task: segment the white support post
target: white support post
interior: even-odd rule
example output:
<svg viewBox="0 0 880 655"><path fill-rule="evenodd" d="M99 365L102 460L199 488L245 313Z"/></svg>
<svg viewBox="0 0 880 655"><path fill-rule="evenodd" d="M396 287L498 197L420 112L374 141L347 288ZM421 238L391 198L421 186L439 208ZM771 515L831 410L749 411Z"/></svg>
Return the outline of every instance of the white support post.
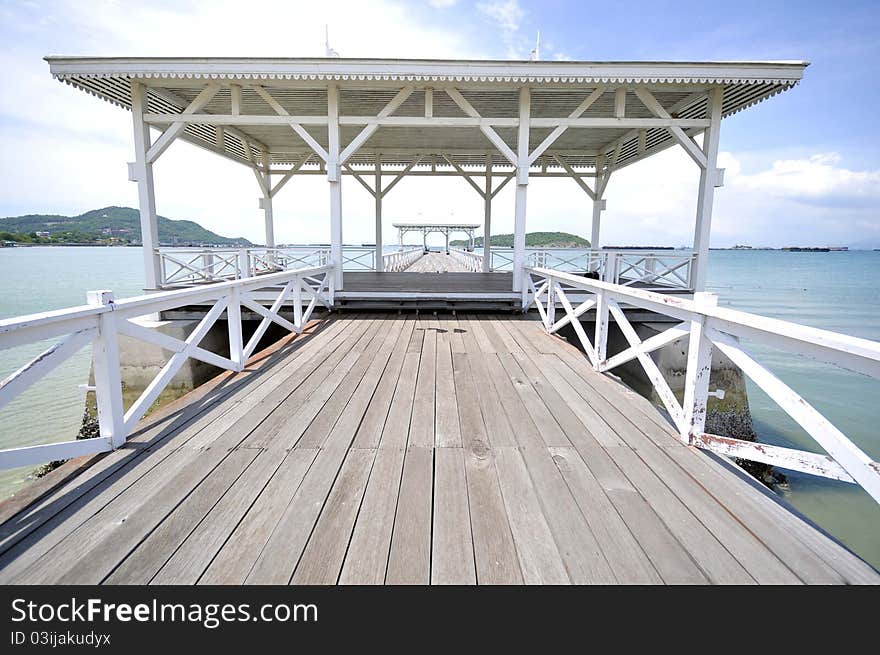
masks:
<svg viewBox="0 0 880 655"><path fill-rule="evenodd" d="M160 271L161 263L157 249L159 244L152 164L148 163L147 156L151 144L150 127L144 121L143 116L147 107L146 87L142 83L132 82L131 87L135 153L135 163L130 167L130 180L137 181L145 277L145 290L150 291L160 289Z"/></svg>
<svg viewBox="0 0 880 655"><path fill-rule="evenodd" d="M328 88L328 150L327 173L330 195L331 247L331 256L335 267L334 276L334 290L343 290L342 216L341 175L340 152L339 115L339 91L336 85L330 84Z"/></svg>
<svg viewBox="0 0 880 655"><path fill-rule="evenodd" d="M264 211L265 229L265 239L267 248L275 248L273 202L271 192L271 178L269 171L271 162L269 153L264 151L262 154L262 162L264 170L261 174L264 180L263 187L264 191L261 202L261 205ZM273 253L269 252L267 259L271 262L273 258Z"/></svg>
<svg viewBox="0 0 880 655"><path fill-rule="evenodd" d="M238 261L238 277L243 278L250 277L250 264L249 253L246 248L239 249L237 257Z"/></svg>
<svg viewBox="0 0 880 655"><path fill-rule="evenodd" d="M720 185L720 177L717 165L723 97L723 89L720 87L710 90L708 104L710 126L704 133L702 150L706 157L707 165L701 170L694 240L694 250L696 254L695 269L693 279L694 291L701 291L705 288L710 241L711 221L715 187Z"/></svg>
<svg viewBox="0 0 880 655"><path fill-rule="evenodd" d="M713 347L712 342L705 336L705 317L701 314L696 314L690 322L690 330L685 384L682 409L683 417L680 432L681 439L686 443L696 444L705 431L705 427ZM699 308L709 308L717 305L717 293L696 292L693 299Z"/></svg>
<svg viewBox="0 0 880 655"><path fill-rule="evenodd" d="M120 370L120 363L116 325L116 316L111 310L98 315L98 333L93 342L93 363L96 399L100 435L109 439L114 450L123 445L126 439ZM87 304L97 306L111 305L114 300L113 291L99 290L87 292Z"/></svg>
<svg viewBox="0 0 880 655"><path fill-rule="evenodd" d="M235 370L239 371L243 370L245 364L243 351L244 347L241 312L241 290L237 287L230 288L228 303L226 308L230 359L235 365Z"/></svg>
<svg viewBox="0 0 880 655"><path fill-rule="evenodd" d="M294 326L297 328L298 332L302 332L303 328L303 317L302 304L303 300L302 291L302 280L297 279L293 288L292 293L293 297L292 301L294 316Z"/></svg>
<svg viewBox="0 0 880 655"><path fill-rule="evenodd" d="M484 199L484 223L483 230L484 234L482 271L486 273L491 271L491 248L490 244L491 228L491 215L493 194L492 193L492 156L487 154L486 161L485 192Z"/></svg>
<svg viewBox="0 0 880 655"><path fill-rule="evenodd" d="M600 247L600 237L601 213L605 207L605 202L602 197L605 189L604 179L605 175L603 169L604 159L601 155L597 157L596 168L596 176L594 197L592 205L592 216L590 248L597 251Z"/></svg>
<svg viewBox="0 0 880 655"><path fill-rule="evenodd" d="M547 332L550 333L552 328L556 321L555 317L556 303L556 298L555 289L556 283L551 277L547 282L548 283L547 292L546 327ZM540 302L537 298L536 302Z"/></svg>
<svg viewBox="0 0 880 655"><path fill-rule="evenodd" d="M381 160L377 153L376 158L374 188L375 208L375 270L378 272L384 272L383 248L382 225L382 183Z"/></svg>
<svg viewBox="0 0 880 655"><path fill-rule="evenodd" d="M514 225L513 282L513 291L521 291L522 277L521 272L525 262L526 207L529 172L529 137L530 115L530 91L528 87L522 87L520 91L519 106L519 121L517 149L517 165Z"/></svg>

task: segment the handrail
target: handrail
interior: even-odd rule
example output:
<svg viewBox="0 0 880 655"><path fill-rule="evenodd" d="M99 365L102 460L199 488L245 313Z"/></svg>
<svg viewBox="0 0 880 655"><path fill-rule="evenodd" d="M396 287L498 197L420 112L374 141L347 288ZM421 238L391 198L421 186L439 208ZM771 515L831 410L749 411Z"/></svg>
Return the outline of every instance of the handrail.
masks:
<svg viewBox="0 0 880 655"><path fill-rule="evenodd" d="M535 304L549 334L571 324L594 369L603 373L635 359L641 364L685 443L714 452L858 484L880 504L880 466L807 402L760 363L738 340L746 339L880 379L880 343L873 341L718 306L716 294L696 293L693 299L640 289L545 268L523 268L523 310ZM705 433L705 423L712 352L717 347L787 413L829 454L825 455L741 440ZM683 399L680 403L649 354L655 350L684 337L688 337L688 355ZM681 322L647 340L640 339L621 308L623 303L675 318ZM612 356L607 355L609 315L613 317L630 346ZM591 341L581 324L581 317L588 312L595 314L595 330ZM573 289L591 295L574 308L567 295ZM561 304L565 316L556 320L557 305Z"/></svg>
<svg viewBox="0 0 880 655"><path fill-rule="evenodd" d="M399 272L404 270L410 266L424 254L423 248L419 247L404 249L383 254L382 256L383 264L383 270L389 272Z"/></svg>
<svg viewBox="0 0 880 655"><path fill-rule="evenodd" d="M483 269L483 262L484 258L481 254L457 248L450 247L449 252L454 258L465 266L469 271L476 272L481 272Z"/></svg>
<svg viewBox="0 0 880 655"><path fill-rule="evenodd" d="M0 450L0 470L108 451L120 447L187 359L193 358L230 371L241 371L272 322L296 333L300 333L319 302L332 309L334 292L332 262L325 265L278 272L116 300L111 291L90 291L87 305L0 320L0 350L62 336L60 341L0 382L0 407L4 406L86 345L91 344L100 437ZM169 360L127 411L123 410L118 339L120 334L154 345L172 353ZM204 317L184 341L147 328L131 319L193 304L210 305ZM224 311L227 319L229 342L229 358L206 350L199 345ZM241 313L245 307L263 318L246 344L243 338ZM254 299L250 293L269 288L278 293L268 309ZM287 303L293 304L293 320L282 317L279 310Z"/></svg>

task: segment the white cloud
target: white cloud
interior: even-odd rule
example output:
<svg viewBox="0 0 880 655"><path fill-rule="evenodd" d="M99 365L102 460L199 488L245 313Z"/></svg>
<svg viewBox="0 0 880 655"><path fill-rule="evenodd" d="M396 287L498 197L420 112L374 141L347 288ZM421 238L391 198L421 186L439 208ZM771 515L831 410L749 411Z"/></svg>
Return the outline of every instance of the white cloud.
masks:
<svg viewBox="0 0 880 655"><path fill-rule="evenodd" d="M454 6L458 3L458 0L428 0L429 5L435 8L441 9L445 9Z"/></svg>
<svg viewBox="0 0 880 655"><path fill-rule="evenodd" d="M520 6L517 0L488 0L486 1L477 3L478 10L498 23L501 29L508 32L515 32L519 30L521 22L525 14L524 10Z"/></svg>
<svg viewBox="0 0 880 655"><path fill-rule="evenodd" d="M733 160L735 174L732 181L742 192L752 192L809 204L834 205L839 207L858 206L869 204L876 206L880 197L880 171L856 171L840 166L841 158L838 153L820 153L805 159L791 159L774 161L770 169L751 174L740 173L738 162Z"/></svg>

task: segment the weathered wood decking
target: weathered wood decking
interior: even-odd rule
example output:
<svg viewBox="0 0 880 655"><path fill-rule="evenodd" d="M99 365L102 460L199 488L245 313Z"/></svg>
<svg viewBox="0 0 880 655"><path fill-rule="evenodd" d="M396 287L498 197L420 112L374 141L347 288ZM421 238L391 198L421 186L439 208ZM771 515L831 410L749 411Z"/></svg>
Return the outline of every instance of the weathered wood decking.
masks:
<svg viewBox="0 0 880 655"><path fill-rule="evenodd" d="M254 360L248 373L221 378L154 416L127 445L65 481L69 466L55 472L58 485L5 504L0 515L0 583L122 583L812 583L877 582L880 578L870 567L721 464L677 441L668 425L647 401L587 366L580 351L542 332L538 322L490 316L423 318L396 316L331 318Z"/></svg>

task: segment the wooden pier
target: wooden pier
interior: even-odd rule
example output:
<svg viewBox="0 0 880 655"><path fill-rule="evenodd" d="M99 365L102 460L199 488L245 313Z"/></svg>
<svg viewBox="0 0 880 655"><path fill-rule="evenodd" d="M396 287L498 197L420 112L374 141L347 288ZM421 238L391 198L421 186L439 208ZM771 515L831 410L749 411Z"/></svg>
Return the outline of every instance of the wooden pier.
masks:
<svg viewBox="0 0 880 655"><path fill-rule="evenodd" d="M594 372L581 352L528 318L406 315L331 316L253 356L242 373L227 373L142 420L122 449L68 463L0 507L0 583L318 583L482 583L878 583L880 577L872 568L780 503L729 464L685 444L651 404L609 376Z"/></svg>

